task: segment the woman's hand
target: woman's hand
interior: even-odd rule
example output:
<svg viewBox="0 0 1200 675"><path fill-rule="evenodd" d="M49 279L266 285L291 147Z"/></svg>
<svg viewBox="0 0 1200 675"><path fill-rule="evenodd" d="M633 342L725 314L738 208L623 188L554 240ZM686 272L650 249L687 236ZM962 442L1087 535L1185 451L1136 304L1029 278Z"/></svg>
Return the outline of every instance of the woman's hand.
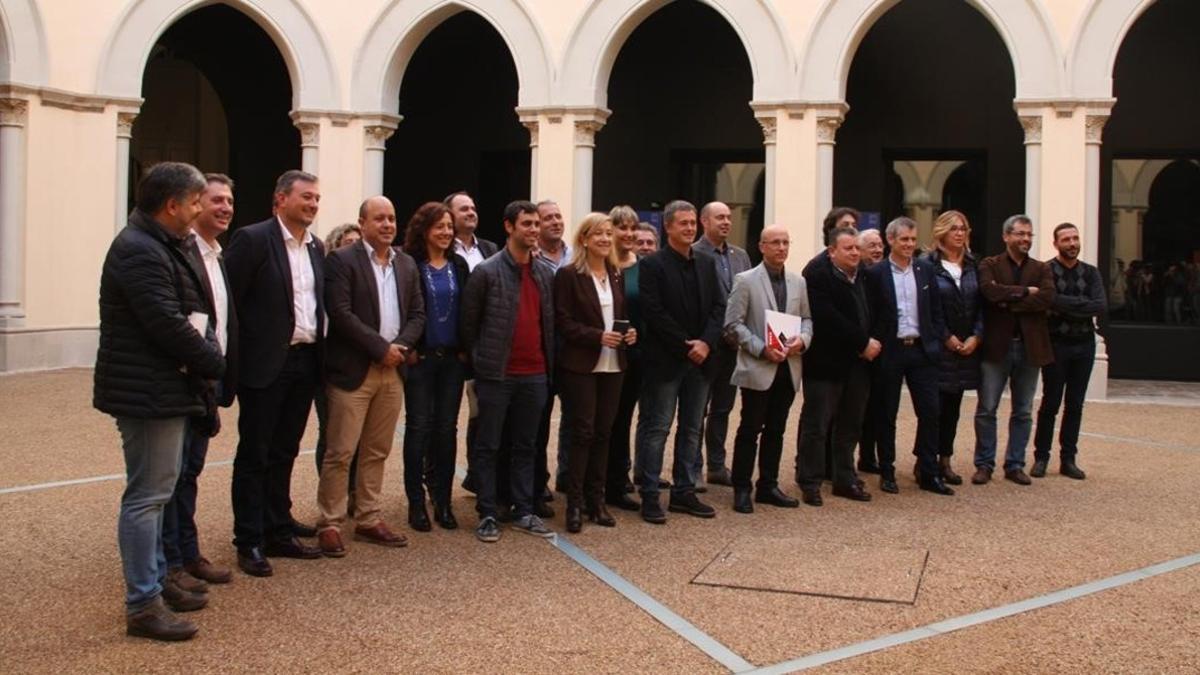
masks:
<svg viewBox="0 0 1200 675"><path fill-rule="evenodd" d="M601 334L601 345L604 347L615 348L619 347L622 341L622 335L614 331L606 331Z"/></svg>
<svg viewBox="0 0 1200 675"><path fill-rule="evenodd" d="M634 328L630 327L624 335L624 340L625 344L630 345L636 344L637 340L637 333Z"/></svg>

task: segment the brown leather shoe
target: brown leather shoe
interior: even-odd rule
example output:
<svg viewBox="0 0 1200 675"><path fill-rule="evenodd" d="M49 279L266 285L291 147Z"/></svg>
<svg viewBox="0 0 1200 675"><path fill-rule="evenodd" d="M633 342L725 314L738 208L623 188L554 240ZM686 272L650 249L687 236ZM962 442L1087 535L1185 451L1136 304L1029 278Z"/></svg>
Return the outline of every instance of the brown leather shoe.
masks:
<svg viewBox="0 0 1200 675"><path fill-rule="evenodd" d="M339 558L346 555L346 550L341 535L337 528L330 527L330 528L321 529L318 533L318 546L324 556L328 557Z"/></svg>
<svg viewBox="0 0 1200 675"><path fill-rule="evenodd" d="M232 570L227 567L219 566L215 565L205 558L201 557L193 561L184 564L184 569L192 576L198 579L201 579L211 584L223 584L231 582L233 577Z"/></svg>
<svg viewBox="0 0 1200 675"><path fill-rule="evenodd" d="M155 598L147 607L127 616L127 635L163 641L177 641L188 640L196 634L198 629L194 623L177 616L165 607L162 598Z"/></svg>
<svg viewBox="0 0 1200 675"><path fill-rule="evenodd" d="M1030 477L1021 469L1005 470L1005 479L1020 485L1025 486L1031 485L1032 481Z"/></svg>
<svg viewBox="0 0 1200 675"><path fill-rule="evenodd" d="M972 484L981 485L986 484L990 482L992 477L992 469L984 467L978 467L971 479Z"/></svg>
<svg viewBox="0 0 1200 675"><path fill-rule="evenodd" d="M167 580L182 590L192 593L208 593L208 584L204 581L193 576L186 572L183 567L172 567L168 569Z"/></svg>
<svg viewBox="0 0 1200 675"><path fill-rule="evenodd" d="M381 521L370 527L356 527L355 532L355 539L384 546L393 547L403 547L407 545L407 539L402 535L392 532L383 521Z"/></svg>
<svg viewBox="0 0 1200 675"><path fill-rule="evenodd" d="M856 501L860 501L864 502L871 501L872 497L870 493L866 492L860 483L853 483L847 486L834 486L832 492L834 496L842 497Z"/></svg>
<svg viewBox="0 0 1200 675"><path fill-rule="evenodd" d="M944 482L949 485L961 485L963 481L962 477L953 470L950 457L944 456L939 458L939 464L941 469Z"/></svg>

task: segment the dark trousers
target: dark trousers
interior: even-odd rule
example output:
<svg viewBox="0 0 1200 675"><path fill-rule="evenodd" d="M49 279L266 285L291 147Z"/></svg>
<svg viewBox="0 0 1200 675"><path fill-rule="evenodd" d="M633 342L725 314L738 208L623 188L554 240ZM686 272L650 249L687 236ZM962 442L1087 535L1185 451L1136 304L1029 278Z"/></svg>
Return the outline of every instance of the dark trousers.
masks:
<svg viewBox="0 0 1200 675"><path fill-rule="evenodd" d="M1037 417L1037 427L1035 437L1035 460L1049 461L1056 415L1065 398L1065 403L1059 438L1061 460L1073 462L1078 450L1078 441L1087 389L1094 363L1095 345L1092 341L1072 343L1053 341L1054 362L1042 368L1043 389L1041 402Z"/></svg>
<svg viewBox="0 0 1200 675"><path fill-rule="evenodd" d="M730 382L736 363L736 352L723 345L718 346L713 355L717 360L712 383L709 389L706 415L703 422L704 455L696 457L695 478L699 479L705 459L709 471L719 470L725 466L726 458L726 440L728 435L729 417L733 409L737 394L737 387Z"/></svg>
<svg viewBox="0 0 1200 675"><path fill-rule="evenodd" d="M497 456L501 447L502 434L507 420L510 433L510 491L517 518L532 514L534 479L534 462L538 426L548 392L547 377L542 375L508 377L504 380L487 380L477 377L475 385L479 408L477 436L472 468L477 478L478 486L476 509L481 517L494 517L498 515L496 490Z"/></svg>
<svg viewBox="0 0 1200 675"><path fill-rule="evenodd" d="M916 443L918 468L923 477L941 475L938 463L939 410L938 366L924 351L919 343L908 347L897 345L886 361L880 364L876 384L879 391L880 407L870 413L876 416L877 442L881 477L895 479L896 437L896 420L899 409L902 383L907 383L917 418Z"/></svg>
<svg viewBox="0 0 1200 675"><path fill-rule="evenodd" d="M325 387L317 386L314 392L314 406L318 420L318 436L315 452L316 471L320 474L326 451L326 426L328 422L328 399ZM353 495L356 478L358 453L357 448L351 462L348 479L349 485L349 493Z"/></svg>
<svg viewBox="0 0 1200 675"><path fill-rule="evenodd" d="M242 387L239 392L240 413L238 423L239 439L234 462L231 494L234 514L234 545L238 547L262 546L268 540L286 540L291 537L290 490L292 471L319 381L315 346L292 347L275 381L264 388Z"/></svg>
<svg viewBox="0 0 1200 675"><path fill-rule="evenodd" d="M606 495L610 498L617 498L625 493L626 482L629 478L631 467L631 433L633 429L633 414L638 402L642 383L641 369L631 360L623 379L617 409L610 436L606 474Z"/></svg>
<svg viewBox="0 0 1200 675"><path fill-rule="evenodd" d="M825 471L825 440L833 435L833 484L839 487L849 487L857 481L854 465L854 449L859 439L870 387L870 381L867 364L861 361L850 366L841 380L821 380L805 378L803 382L804 401L802 406L797 458L797 479L804 489L816 489L820 487Z"/></svg>
<svg viewBox="0 0 1200 675"><path fill-rule="evenodd" d="M168 567L173 568L198 560L200 555L195 517L198 487L198 477L204 468L209 442L208 427L194 424L194 420L190 420L184 440L180 472L171 498L164 507L162 533L163 550Z"/></svg>
<svg viewBox="0 0 1200 675"><path fill-rule="evenodd" d="M878 444L878 417L876 413L884 406L881 397L883 388L879 380L881 373L878 362L873 362L867 367L870 373L871 387L864 416L861 434L859 442L859 462L880 464L880 460Z"/></svg>
<svg viewBox="0 0 1200 675"><path fill-rule="evenodd" d="M589 508L602 503L604 498L609 440L618 405L623 373L590 373L584 374L560 371L560 390L570 414L560 422L569 429L568 463L569 467L567 497L569 506L581 507L586 503Z"/></svg>
<svg viewBox="0 0 1200 675"><path fill-rule="evenodd" d="M938 456L947 458L953 456L962 401L964 396L964 390L951 391L941 390L939 394L939 421ZM916 443L914 443L913 455L917 455Z"/></svg>
<svg viewBox="0 0 1200 675"><path fill-rule="evenodd" d="M425 467L430 466L433 474L427 479L434 504L445 505L450 501L456 458L457 424L464 384L465 366L453 353L431 353L421 355L417 364L408 367L405 382L406 415L403 456L405 491L410 504L421 504L425 497Z"/></svg>
<svg viewBox="0 0 1200 675"><path fill-rule="evenodd" d="M547 397L538 426L534 463L534 469L535 485L534 494L536 498L542 498L542 495L548 493L550 475L548 468L548 446L550 434L550 429L554 406L554 399L561 396L557 380L548 385ZM559 441L556 450L557 455L562 459L564 450L563 445L564 437L560 419ZM564 419L567 413L565 404L560 412Z"/></svg>
<svg viewBox="0 0 1200 675"><path fill-rule="evenodd" d="M732 471L732 482L735 488L750 489L756 455L758 460L759 477L755 487L761 492L778 486L778 474L787 419L796 392L793 384L789 365L785 362L778 365L773 383L767 391L759 391L746 388L741 389L741 419L735 436Z"/></svg>

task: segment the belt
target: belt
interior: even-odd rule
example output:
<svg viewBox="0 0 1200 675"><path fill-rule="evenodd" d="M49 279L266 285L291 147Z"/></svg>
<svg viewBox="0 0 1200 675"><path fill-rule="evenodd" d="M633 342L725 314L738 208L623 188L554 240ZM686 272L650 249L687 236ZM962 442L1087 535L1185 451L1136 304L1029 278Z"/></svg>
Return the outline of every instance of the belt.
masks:
<svg viewBox="0 0 1200 675"><path fill-rule="evenodd" d="M913 347L918 345L920 338L918 337L908 337L904 338L899 338L899 343L904 347Z"/></svg>
<svg viewBox="0 0 1200 675"><path fill-rule="evenodd" d="M420 352L420 356L424 357L435 356L440 358L453 357L457 355L457 348L449 347L438 347L433 349L426 349Z"/></svg>

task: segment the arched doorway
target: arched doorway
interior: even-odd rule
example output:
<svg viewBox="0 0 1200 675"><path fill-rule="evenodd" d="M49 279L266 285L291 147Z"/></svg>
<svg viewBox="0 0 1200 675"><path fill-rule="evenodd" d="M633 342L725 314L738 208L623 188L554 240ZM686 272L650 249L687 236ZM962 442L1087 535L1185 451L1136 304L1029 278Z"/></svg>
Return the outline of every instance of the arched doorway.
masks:
<svg viewBox="0 0 1200 675"><path fill-rule="evenodd" d="M1200 356L1194 348L1200 340L1200 213L1200 131L1195 122L1200 116L1200 92L1194 85L1200 74L1200 44L1193 37L1200 24L1200 5L1186 0L1159 0L1144 12L1131 27L1119 49L1113 70L1113 93L1117 100L1102 136L1100 266L1107 279L1110 309L1106 334L1113 377L1200 380Z"/></svg>
<svg viewBox="0 0 1200 675"><path fill-rule="evenodd" d="M864 212L864 223L884 225L895 216L907 215L917 220L925 243L933 220L942 210L961 207L967 211L973 231L972 246L980 253L994 253L1001 249L1000 224L1006 216L1024 211L1025 159L1022 130L1013 108L1015 85L1012 58L998 32L983 14L960 0L908 0L887 11L866 33L851 63L845 91L850 110L835 139L834 204L853 206Z"/></svg>
<svg viewBox="0 0 1200 675"><path fill-rule="evenodd" d="M463 11L445 20L428 34L413 54L405 70L399 93L399 112L404 119L386 145L384 170L384 193L394 201L401 223L423 202L441 199L451 192L465 190L473 195L480 217L479 236L496 241L504 240L501 212L509 200L529 198L530 177L529 135L517 118L518 80L513 58L501 35L488 21L473 12Z"/></svg>
<svg viewBox="0 0 1200 675"><path fill-rule="evenodd" d="M144 103L133 126L131 143L130 182L131 197L142 170L161 160L186 161L205 171L227 173L236 182L237 204L233 228L262 220L270 215L271 195L276 178L285 170L300 167L299 134L288 115L292 105L292 86L285 62L274 42L255 22L241 12L226 5L213 5L190 12L170 26L154 44L141 81Z"/></svg>
<svg viewBox="0 0 1200 675"><path fill-rule="evenodd" d="M597 134L594 161L593 208L605 210L616 204L629 204L648 215L675 198L684 198L699 205L717 198L730 204L735 220L731 241L741 247L756 239L762 225L764 151L762 130L748 105L754 85L750 63L740 38L720 14L697 0L680 0L652 13L633 31L618 53L608 80L607 105L613 112L605 127Z"/></svg>

